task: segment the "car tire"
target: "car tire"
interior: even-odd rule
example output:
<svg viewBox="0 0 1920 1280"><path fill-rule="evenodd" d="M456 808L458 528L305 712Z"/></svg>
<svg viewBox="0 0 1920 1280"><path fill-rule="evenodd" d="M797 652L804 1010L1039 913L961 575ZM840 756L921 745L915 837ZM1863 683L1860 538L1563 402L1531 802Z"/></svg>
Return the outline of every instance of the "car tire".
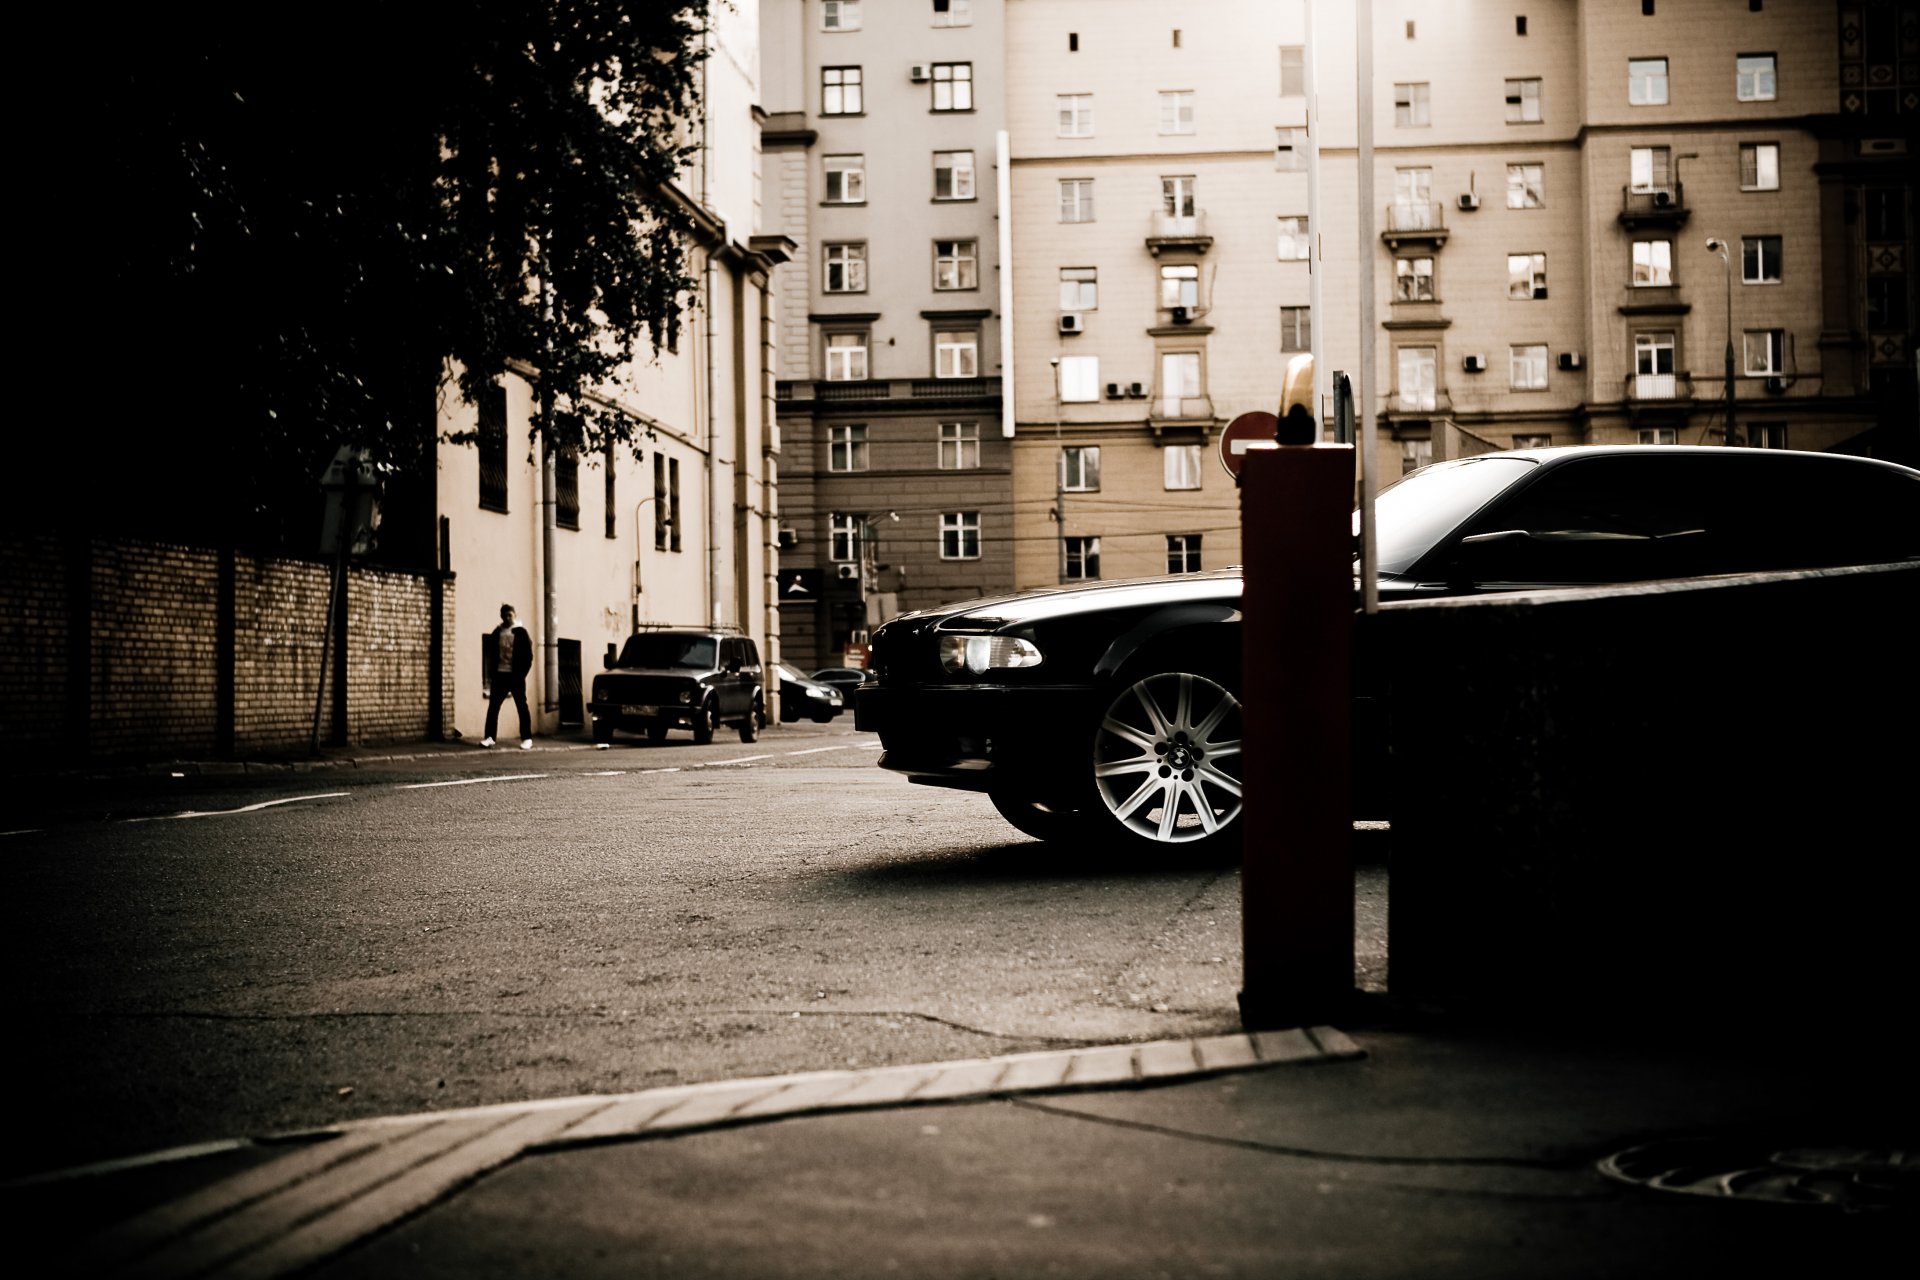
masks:
<svg viewBox="0 0 1920 1280"><path fill-rule="evenodd" d="M593 730L593 741L599 745L610 745L613 738L613 730L610 726L606 726L596 723Z"/></svg>
<svg viewBox="0 0 1920 1280"><path fill-rule="evenodd" d="M1240 747L1244 713L1237 694L1223 678L1173 666L1135 670L1116 681L1093 730L1087 823L1136 852L1178 853L1199 858L1238 854L1242 808Z"/></svg>
<svg viewBox="0 0 1920 1280"><path fill-rule="evenodd" d="M646 735L650 744L657 745L663 744L666 740L668 735L668 726L661 724L648 724L646 731Z"/></svg>
<svg viewBox="0 0 1920 1280"><path fill-rule="evenodd" d="M706 745L712 742L718 726L718 719L713 701L709 699L695 711L693 729L693 740L698 745Z"/></svg>
<svg viewBox="0 0 1920 1280"><path fill-rule="evenodd" d="M1076 843L1087 834L1089 827L1088 816L1084 810L997 789L989 793L989 798L1000 815L1021 832L1035 839L1056 844Z"/></svg>
<svg viewBox="0 0 1920 1280"><path fill-rule="evenodd" d="M763 712L757 700L748 716L739 726L739 734L742 744L753 744L757 739L759 729L763 722Z"/></svg>

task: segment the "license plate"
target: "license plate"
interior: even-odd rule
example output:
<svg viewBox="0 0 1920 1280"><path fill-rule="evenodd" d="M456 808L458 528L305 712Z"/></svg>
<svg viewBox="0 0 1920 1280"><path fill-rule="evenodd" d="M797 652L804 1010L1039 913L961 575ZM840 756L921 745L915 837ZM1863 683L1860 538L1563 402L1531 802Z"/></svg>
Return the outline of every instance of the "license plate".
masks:
<svg viewBox="0 0 1920 1280"><path fill-rule="evenodd" d="M655 705L631 704L623 704L620 711L623 715L635 717L651 717L658 714L659 708Z"/></svg>

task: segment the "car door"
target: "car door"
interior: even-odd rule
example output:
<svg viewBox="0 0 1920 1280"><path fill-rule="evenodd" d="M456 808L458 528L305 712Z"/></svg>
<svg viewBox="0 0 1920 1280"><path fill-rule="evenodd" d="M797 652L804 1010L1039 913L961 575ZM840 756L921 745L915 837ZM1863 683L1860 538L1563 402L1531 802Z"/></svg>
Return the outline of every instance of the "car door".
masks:
<svg viewBox="0 0 1920 1280"><path fill-rule="evenodd" d="M742 712L740 666L737 642L733 637L721 637L718 641L718 670L715 680L716 693L721 718L737 718Z"/></svg>

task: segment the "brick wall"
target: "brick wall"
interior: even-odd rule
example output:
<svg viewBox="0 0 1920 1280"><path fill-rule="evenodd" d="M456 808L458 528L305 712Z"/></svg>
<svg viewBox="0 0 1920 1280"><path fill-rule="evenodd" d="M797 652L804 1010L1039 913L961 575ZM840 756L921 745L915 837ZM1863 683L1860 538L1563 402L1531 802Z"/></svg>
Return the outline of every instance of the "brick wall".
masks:
<svg viewBox="0 0 1920 1280"><path fill-rule="evenodd" d="M219 551L162 544L96 541L67 544L48 537L0 538L0 753L14 760L212 757L221 751ZM304 754L310 745L322 671L332 574L325 563L233 557L232 741L234 754L245 756ZM358 745L425 739L429 733L433 581L422 575L354 567L348 577L347 738ZM455 645L442 629L442 705L452 705ZM321 741L332 735L332 691L319 698ZM452 618L453 582L443 582L445 620Z"/></svg>

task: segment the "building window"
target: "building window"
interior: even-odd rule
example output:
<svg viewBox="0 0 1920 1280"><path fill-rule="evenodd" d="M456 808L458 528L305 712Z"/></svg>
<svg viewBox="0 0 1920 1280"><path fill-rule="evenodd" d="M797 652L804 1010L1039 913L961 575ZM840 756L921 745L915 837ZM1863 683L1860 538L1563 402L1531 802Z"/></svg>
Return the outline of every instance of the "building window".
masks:
<svg viewBox="0 0 1920 1280"><path fill-rule="evenodd" d="M1517 300L1545 299L1547 295L1545 253L1508 254L1509 298Z"/></svg>
<svg viewBox="0 0 1920 1280"><path fill-rule="evenodd" d="M868 470L868 435L866 425L840 425L829 427L829 470L833 472L858 472Z"/></svg>
<svg viewBox="0 0 1920 1280"><path fill-rule="evenodd" d="M1744 335L1744 373L1751 375L1771 375L1785 372L1784 349L1785 334L1783 330L1747 330Z"/></svg>
<svg viewBox="0 0 1920 1280"><path fill-rule="evenodd" d="M1637 147L1630 149L1630 190L1642 194L1658 191L1670 191L1670 147Z"/></svg>
<svg viewBox="0 0 1920 1280"><path fill-rule="evenodd" d="M1162 415L1169 418L1184 418L1200 416L1206 411L1201 399L1200 355L1196 352L1162 353L1161 366Z"/></svg>
<svg viewBox="0 0 1920 1280"><path fill-rule="evenodd" d="M656 549L677 551L681 550L679 460L654 454L654 516Z"/></svg>
<svg viewBox="0 0 1920 1280"><path fill-rule="evenodd" d="M1194 264L1163 265L1160 269L1160 307L1169 309L1179 307L1197 310L1198 267Z"/></svg>
<svg viewBox="0 0 1920 1280"><path fill-rule="evenodd" d="M977 242L973 240L943 240L935 242L934 288L941 291L974 289L978 287L977 270Z"/></svg>
<svg viewBox="0 0 1920 1280"><path fill-rule="evenodd" d="M1905 275L1869 275L1865 281L1865 312L1867 329L1879 331L1905 331L1908 312Z"/></svg>
<svg viewBox="0 0 1920 1280"><path fill-rule="evenodd" d="M1164 91L1159 93L1159 133L1163 135L1185 135L1194 133L1194 93L1190 91Z"/></svg>
<svg viewBox="0 0 1920 1280"><path fill-rule="evenodd" d="M969 111L973 109L972 63L937 63L932 65L932 99L931 110L936 112Z"/></svg>
<svg viewBox="0 0 1920 1280"><path fill-rule="evenodd" d="M1162 176L1162 212L1169 217L1180 218L1192 218L1195 214L1195 178L1191 175Z"/></svg>
<svg viewBox="0 0 1920 1280"><path fill-rule="evenodd" d="M1062 179L1059 183L1060 222L1065 223L1094 222L1094 179Z"/></svg>
<svg viewBox="0 0 1920 1280"><path fill-rule="evenodd" d="M1548 384L1547 347L1542 343L1510 346L1510 388L1514 390L1545 390Z"/></svg>
<svg viewBox="0 0 1920 1280"><path fill-rule="evenodd" d="M861 0L823 0L821 25L823 31L847 31L860 29L862 25Z"/></svg>
<svg viewBox="0 0 1920 1280"><path fill-rule="evenodd" d="M1278 261L1308 261L1310 247L1308 218L1304 216L1283 216L1278 219Z"/></svg>
<svg viewBox="0 0 1920 1280"><path fill-rule="evenodd" d="M1059 486L1065 492L1092 492L1100 489L1100 446L1068 446L1061 449L1059 455Z"/></svg>
<svg viewBox="0 0 1920 1280"><path fill-rule="evenodd" d="M1100 577L1099 559L1100 553L1100 541L1098 537L1064 537L1063 542L1063 580L1094 580Z"/></svg>
<svg viewBox="0 0 1920 1280"><path fill-rule="evenodd" d="M1201 467L1201 445L1170 445L1163 448L1163 488L1169 491L1199 490L1202 486Z"/></svg>
<svg viewBox="0 0 1920 1280"><path fill-rule="evenodd" d="M868 378L868 336L866 331L827 333L825 352L825 378L829 381L862 381Z"/></svg>
<svg viewBox="0 0 1920 1280"><path fill-rule="evenodd" d="M1643 428L1637 431L1637 443L1641 445L1657 446L1662 445L1674 445L1678 443L1678 429L1671 427Z"/></svg>
<svg viewBox="0 0 1920 1280"><path fill-rule="evenodd" d="M847 293L866 292L866 247L864 243L829 243L824 246L825 264L824 288L826 292Z"/></svg>
<svg viewBox="0 0 1920 1280"><path fill-rule="evenodd" d="M1064 94L1056 96L1057 112L1057 137L1087 137L1094 136L1092 94Z"/></svg>
<svg viewBox="0 0 1920 1280"><path fill-rule="evenodd" d="M824 156L825 182L824 200L828 203L856 204L866 202L864 156L859 154L843 154Z"/></svg>
<svg viewBox="0 0 1920 1280"><path fill-rule="evenodd" d="M1283 172L1304 172L1307 168L1307 137L1305 128L1276 128L1276 170Z"/></svg>
<svg viewBox="0 0 1920 1280"><path fill-rule="evenodd" d="M1432 199L1432 169L1425 167L1395 169L1394 201L1390 215L1392 230L1411 230L1436 228L1443 225L1440 208Z"/></svg>
<svg viewBox="0 0 1920 1280"><path fill-rule="evenodd" d="M938 467L944 470L956 470L977 469L980 465L980 429L978 423L941 423L940 428Z"/></svg>
<svg viewBox="0 0 1920 1280"><path fill-rule="evenodd" d="M1396 300L1404 302L1424 302L1433 301L1435 297L1433 275L1434 259L1430 257L1395 258Z"/></svg>
<svg viewBox="0 0 1920 1280"><path fill-rule="evenodd" d="M1900 187L1868 187L1863 194L1861 218L1862 238L1869 243L1900 242L1905 238L1905 199L1909 189Z"/></svg>
<svg viewBox="0 0 1920 1280"><path fill-rule="evenodd" d="M1061 311L1082 312L1097 309L1098 301L1097 268L1089 267L1069 267L1060 269L1060 307Z"/></svg>
<svg viewBox="0 0 1920 1280"><path fill-rule="evenodd" d="M1430 438L1406 439L1401 442L1402 462L1402 474L1407 474L1429 464L1432 460L1432 442Z"/></svg>
<svg viewBox="0 0 1920 1280"><path fill-rule="evenodd" d="M1437 406L1437 349L1432 347L1402 347L1397 352L1398 380L1397 407L1403 412L1432 412Z"/></svg>
<svg viewBox="0 0 1920 1280"><path fill-rule="evenodd" d="M508 511L508 485L507 402L504 388L490 387L481 395L478 406L478 423L477 444L479 467L479 491L478 502L481 509L503 513Z"/></svg>
<svg viewBox="0 0 1920 1280"><path fill-rule="evenodd" d="M1552 447L1552 434L1515 434L1512 439L1511 448L1516 449L1536 449Z"/></svg>
<svg viewBox="0 0 1920 1280"><path fill-rule="evenodd" d="M1062 356L1058 366L1058 397L1063 402L1091 402L1098 399L1099 391L1098 356Z"/></svg>
<svg viewBox="0 0 1920 1280"><path fill-rule="evenodd" d="M978 376L978 332L970 331L936 331L934 335L935 378L970 378Z"/></svg>
<svg viewBox="0 0 1920 1280"><path fill-rule="evenodd" d="M862 68L855 67L827 67L822 69L822 115L854 115L863 113Z"/></svg>
<svg viewBox="0 0 1920 1280"><path fill-rule="evenodd" d="M975 198L975 159L973 150L939 151L934 153L934 200L970 200Z"/></svg>
<svg viewBox="0 0 1920 1280"><path fill-rule="evenodd" d="M1311 311L1310 306L1281 306L1280 311L1280 351L1285 352L1299 352L1310 351L1312 346Z"/></svg>
<svg viewBox="0 0 1920 1280"><path fill-rule="evenodd" d="M1747 428L1748 443L1750 447L1777 449L1788 449L1787 432L1787 423L1752 423Z"/></svg>
<svg viewBox="0 0 1920 1280"><path fill-rule="evenodd" d="M971 0L933 0L932 26L937 27L964 27L972 25Z"/></svg>
<svg viewBox="0 0 1920 1280"><path fill-rule="evenodd" d="M1284 97L1300 97L1305 95L1305 67L1303 46L1282 46L1280 50L1280 95Z"/></svg>
<svg viewBox="0 0 1920 1280"><path fill-rule="evenodd" d="M1634 334L1635 366L1633 397L1643 400L1669 400L1675 398L1678 390L1674 373L1675 359L1675 334L1670 331L1651 331Z"/></svg>
<svg viewBox="0 0 1920 1280"><path fill-rule="evenodd" d="M1779 189L1779 146L1774 143L1752 143L1740 145L1740 189L1750 191Z"/></svg>
<svg viewBox="0 0 1920 1280"><path fill-rule="evenodd" d="M1166 537L1167 549L1167 572L1172 574L1200 572L1202 567L1202 534L1173 534Z"/></svg>
<svg viewBox="0 0 1920 1280"><path fill-rule="evenodd" d="M1669 286L1673 283L1671 275L1672 255L1672 243L1669 239L1633 242L1632 284L1636 287Z"/></svg>
<svg viewBox="0 0 1920 1280"><path fill-rule="evenodd" d="M1529 123L1541 121L1541 89L1542 81L1538 78L1510 79L1505 82L1505 117L1507 123Z"/></svg>
<svg viewBox="0 0 1920 1280"><path fill-rule="evenodd" d="M1629 101L1631 105L1656 105L1668 103L1667 59L1663 58L1651 59L1633 59L1629 61Z"/></svg>
<svg viewBox="0 0 1920 1280"><path fill-rule="evenodd" d="M1777 283L1781 281L1782 269L1782 238L1778 236L1751 236L1742 238L1742 283Z"/></svg>
<svg viewBox="0 0 1920 1280"><path fill-rule="evenodd" d="M1426 127L1431 125L1430 106L1430 85L1425 82L1404 82L1395 84L1395 127Z"/></svg>
<svg viewBox="0 0 1920 1280"><path fill-rule="evenodd" d="M1510 209L1525 209L1544 207L1544 166L1540 164L1507 165L1507 186L1506 207Z"/></svg>
<svg viewBox="0 0 1920 1280"><path fill-rule="evenodd" d="M978 512L943 513L941 518L942 528L941 559L978 559L980 555L981 531L980 517Z"/></svg>
<svg viewBox="0 0 1920 1280"><path fill-rule="evenodd" d="M1771 101L1776 98L1776 55L1770 54L1743 54L1736 57L1736 95L1738 102Z"/></svg>
<svg viewBox="0 0 1920 1280"><path fill-rule="evenodd" d="M577 452L571 449L559 449L553 453L556 488L556 523L559 527L578 531L580 526L579 461Z"/></svg>
<svg viewBox="0 0 1920 1280"><path fill-rule="evenodd" d="M861 545L865 519L864 515L834 512L830 518L830 559L837 563L857 563L861 557Z"/></svg>

